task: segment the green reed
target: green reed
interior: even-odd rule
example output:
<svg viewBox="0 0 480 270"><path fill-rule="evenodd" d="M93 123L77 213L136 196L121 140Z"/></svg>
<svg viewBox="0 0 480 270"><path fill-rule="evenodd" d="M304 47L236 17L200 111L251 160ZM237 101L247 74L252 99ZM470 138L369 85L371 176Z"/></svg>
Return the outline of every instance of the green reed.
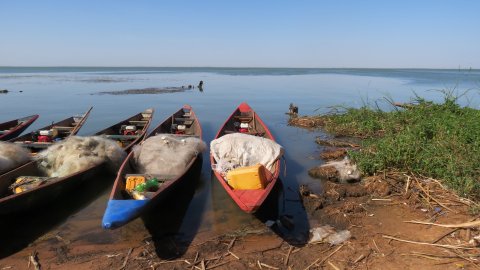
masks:
<svg viewBox="0 0 480 270"><path fill-rule="evenodd" d="M400 170L407 171L442 180L451 188L457 191L460 195L480 200L480 111L467 107L461 107L457 102L459 98L445 92L444 103L438 104L416 97L415 105L405 109L396 109L392 111L383 111L376 107L366 105L358 109L347 108L344 113L325 116L325 130L338 135L359 137L363 138L361 151L349 151L349 155L357 164L364 174L370 175L383 170L395 168Z"/></svg>

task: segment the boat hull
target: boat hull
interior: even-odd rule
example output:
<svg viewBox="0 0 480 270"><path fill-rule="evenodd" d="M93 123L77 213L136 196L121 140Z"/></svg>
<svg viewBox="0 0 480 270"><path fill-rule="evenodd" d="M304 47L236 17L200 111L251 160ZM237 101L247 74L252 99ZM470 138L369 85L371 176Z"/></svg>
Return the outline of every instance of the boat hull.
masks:
<svg viewBox="0 0 480 270"><path fill-rule="evenodd" d="M214 175L225 190L232 199L238 206L242 210L247 213L255 213L261 206L272 190L278 180L280 169L280 160L277 160L274 165L274 172L270 173L266 169L266 179L268 179L268 184L264 189L252 190L234 190L228 185L227 181L221 174L214 170L213 171ZM232 133L232 130L235 126L234 122L236 118L248 115L253 123L254 130L251 134L275 141L273 136L264 122L248 104L242 103L230 116L219 130L215 138L216 139L226 134ZM210 161L213 167L217 164L212 154L210 156Z"/></svg>
<svg viewBox="0 0 480 270"><path fill-rule="evenodd" d="M0 124L0 130L11 129L10 131L0 135L0 140L2 141L6 141L17 137L18 136L25 130L35 121L38 119L39 115L31 115L33 116L24 117L25 121L21 125L17 125L18 121L23 119L18 119L7 122Z"/></svg>
<svg viewBox="0 0 480 270"><path fill-rule="evenodd" d="M105 169L104 163L81 171L67 177L61 178L54 182L45 184L39 188L34 189L17 194L15 194L0 198L0 215L10 214L24 211L39 207L45 204L50 203L63 194L74 191L79 185L94 178L97 173ZM25 175L27 173L36 171L36 162L30 162L18 168L0 176L0 186L11 185L16 177ZM103 179L97 179L97 181L101 181ZM2 190L6 190L3 187Z"/></svg>
<svg viewBox="0 0 480 270"><path fill-rule="evenodd" d="M168 181L161 185L160 189L149 199L140 201L125 197L125 175L128 174L136 173L133 155L135 153L131 152L122 165L117 175L105 212L102 222L103 229L114 229L124 225L136 218L162 204L168 196L184 184L189 184L199 177L203 160L201 153L194 157L186 167L184 172L176 178ZM172 126L188 112L188 119L193 120L189 130L192 135L202 139L202 130L198 119L189 104L185 106L167 118L150 132L144 139L160 134L168 133L172 134Z"/></svg>

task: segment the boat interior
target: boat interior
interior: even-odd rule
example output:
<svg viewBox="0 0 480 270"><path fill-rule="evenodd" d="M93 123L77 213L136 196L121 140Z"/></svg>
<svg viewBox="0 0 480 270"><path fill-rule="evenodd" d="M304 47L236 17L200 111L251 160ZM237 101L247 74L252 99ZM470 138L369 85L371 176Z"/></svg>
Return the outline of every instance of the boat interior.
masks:
<svg viewBox="0 0 480 270"><path fill-rule="evenodd" d="M242 112L237 109L233 115L227 122L224 127L220 136L227 134L236 133L241 133L258 136L262 137L265 135L265 131L263 127L256 118L256 114L250 111L248 112Z"/></svg>

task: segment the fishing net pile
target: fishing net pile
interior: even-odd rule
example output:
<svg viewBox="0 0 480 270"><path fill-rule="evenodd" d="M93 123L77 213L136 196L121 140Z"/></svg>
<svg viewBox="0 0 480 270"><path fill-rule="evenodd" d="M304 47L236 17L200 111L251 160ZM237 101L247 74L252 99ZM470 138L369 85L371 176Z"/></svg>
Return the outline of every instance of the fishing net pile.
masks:
<svg viewBox="0 0 480 270"><path fill-rule="evenodd" d="M99 164L106 162L108 167L112 172L116 172L126 156L125 152L115 141L98 136L90 136L86 137L72 136L61 142L56 143L38 154L36 158L40 167L49 177L63 177Z"/></svg>
<svg viewBox="0 0 480 270"><path fill-rule="evenodd" d="M241 133L231 133L210 142L210 150L217 163L214 169L218 172L224 172L239 167L252 166L260 163L266 167L269 171L274 172L274 163L283 155L284 151L283 147L269 139Z"/></svg>
<svg viewBox="0 0 480 270"><path fill-rule="evenodd" d="M5 142L0 142L0 175L16 167L29 161L30 159L30 151L20 146L13 143Z"/></svg>
<svg viewBox="0 0 480 270"><path fill-rule="evenodd" d="M201 139L194 137L180 137L169 134L160 134L149 138L140 145L134 146L134 157L138 172L141 173L161 175L169 175L174 176L182 174L187 166L197 154L203 152L206 148L206 144Z"/></svg>

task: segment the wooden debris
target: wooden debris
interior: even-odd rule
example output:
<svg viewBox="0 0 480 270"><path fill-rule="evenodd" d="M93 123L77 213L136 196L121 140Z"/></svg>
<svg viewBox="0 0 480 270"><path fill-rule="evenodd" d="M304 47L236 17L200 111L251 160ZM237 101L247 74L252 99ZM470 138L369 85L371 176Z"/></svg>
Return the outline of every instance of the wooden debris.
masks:
<svg viewBox="0 0 480 270"><path fill-rule="evenodd" d="M365 258L366 258L366 255L365 254L361 254L358 258L353 261L354 265L355 264L361 261Z"/></svg>
<svg viewBox="0 0 480 270"><path fill-rule="evenodd" d="M230 261L227 261L213 265L206 268L204 269L206 270L213 269L220 266L224 265L231 262L233 260L228 260Z"/></svg>
<svg viewBox="0 0 480 270"><path fill-rule="evenodd" d="M29 257L29 263L28 265L32 264L34 266L35 270L40 270L41 268L41 266L39 262L38 256L38 252L34 251L33 251L31 255Z"/></svg>
<svg viewBox="0 0 480 270"><path fill-rule="evenodd" d="M228 251L228 255L229 254L234 257L238 260L240 260L240 258L232 252L230 251Z"/></svg>
<svg viewBox="0 0 480 270"><path fill-rule="evenodd" d="M401 242L409 243L413 244L424 245L440 247L450 249L475 249L477 248L463 246L457 245L458 246L450 245L435 244L424 242L422 242L407 240L386 235L381 236L384 238L385 238Z"/></svg>
<svg viewBox="0 0 480 270"><path fill-rule="evenodd" d="M279 268L268 265L264 263L260 263L261 266L271 269L275 269L276 270L281 269Z"/></svg>
<svg viewBox="0 0 480 270"><path fill-rule="evenodd" d="M456 228L446 233L439 237L435 240L430 243L434 244L438 242L447 236L450 235L460 229L461 228Z"/></svg>
<svg viewBox="0 0 480 270"><path fill-rule="evenodd" d="M448 228L470 228L479 227L480 225L480 221L467 222L458 224L441 224L429 222L417 221L414 220L410 221L404 221L405 223L409 223L426 225L430 225Z"/></svg>
<svg viewBox="0 0 480 270"><path fill-rule="evenodd" d="M229 244L227 248L228 251L232 248L237 238L238 237L234 237Z"/></svg>
<svg viewBox="0 0 480 270"><path fill-rule="evenodd" d="M345 245L343 244L341 245L331 253L324 258L324 259L320 261L321 258L319 258L306 267L304 270L306 270L310 269L313 265L320 265L324 263L324 262L338 251Z"/></svg>
<svg viewBox="0 0 480 270"><path fill-rule="evenodd" d="M382 254L383 257L384 255L380 250L374 239L372 239L373 243L379 254Z"/></svg>
<svg viewBox="0 0 480 270"><path fill-rule="evenodd" d="M417 180L418 186L421 190L427 197L429 199L435 202L439 205L449 210L454 213L458 213L457 212L453 210L432 196L431 196L429 192L427 192L423 186L419 183L418 182L418 178Z"/></svg>
<svg viewBox="0 0 480 270"><path fill-rule="evenodd" d="M289 258L292 251L294 247L292 246L291 245L285 259L284 264L286 267L288 264Z"/></svg>
<svg viewBox="0 0 480 270"><path fill-rule="evenodd" d="M133 249L134 248L130 248L126 256L123 264L119 269L120 270L121 270L125 268L127 264L131 253L132 253Z"/></svg>
<svg viewBox="0 0 480 270"><path fill-rule="evenodd" d="M327 263L333 268L336 270L341 270L336 266L332 263L333 262L328 261Z"/></svg>

